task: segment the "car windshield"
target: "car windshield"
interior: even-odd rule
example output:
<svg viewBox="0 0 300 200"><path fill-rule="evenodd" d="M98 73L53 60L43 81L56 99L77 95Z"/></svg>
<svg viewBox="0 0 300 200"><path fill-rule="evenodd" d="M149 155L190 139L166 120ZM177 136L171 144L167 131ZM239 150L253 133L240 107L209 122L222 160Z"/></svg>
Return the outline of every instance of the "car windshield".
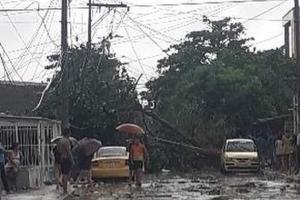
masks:
<svg viewBox="0 0 300 200"><path fill-rule="evenodd" d="M97 157L105 157L122 156L126 156L126 148L118 147L112 147L110 148L106 147L104 148L100 148L98 152L97 153Z"/></svg>
<svg viewBox="0 0 300 200"><path fill-rule="evenodd" d="M242 141L235 141L231 142L228 142L227 144L226 151L229 152L256 152L256 148L254 143L253 142L245 141L246 142Z"/></svg>

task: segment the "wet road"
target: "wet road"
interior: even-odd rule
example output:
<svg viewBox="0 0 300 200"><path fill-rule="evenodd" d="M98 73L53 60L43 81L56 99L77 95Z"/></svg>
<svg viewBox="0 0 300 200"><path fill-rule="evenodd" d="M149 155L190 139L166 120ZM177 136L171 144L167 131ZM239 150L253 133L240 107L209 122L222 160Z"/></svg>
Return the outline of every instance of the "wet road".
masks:
<svg viewBox="0 0 300 200"><path fill-rule="evenodd" d="M300 187L298 184L284 180L271 177L268 178L262 175L248 174L227 175L227 176L215 173L201 173L203 174L177 175L166 174L155 176L148 176L144 184L142 190L134 187L130 188L126 183L100 183L94 190L86 195L85 189L77 189L75 192L75 196L72 200L86 199L93 200L136 199L151 200L149 199L169 200L173 199L186 200L236 200L242 199L249 200L273 199L274 200L293 200L300 199Z"/></svg>

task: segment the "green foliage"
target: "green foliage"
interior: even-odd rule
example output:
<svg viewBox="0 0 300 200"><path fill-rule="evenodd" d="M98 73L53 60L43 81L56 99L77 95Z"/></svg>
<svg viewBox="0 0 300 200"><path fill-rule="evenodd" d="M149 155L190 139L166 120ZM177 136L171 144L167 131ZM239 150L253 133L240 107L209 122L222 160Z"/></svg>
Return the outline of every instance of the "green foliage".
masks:
<svg viewBox="0 0 300 200"><path fill-rule="evenodd" d="M70 49L67 58L67 62L69 69L69 77L68 82L70 86L69 94L70 116L70 120L71 124L84 129L74 129L76 136L81 137L87 135L97 137L103 140L105 144L116 142L114 130L119 123L130 121L131 117L131 111L140 106L135 89L135 80L129 77L122 63L116 59L103 55L101 48L93 47L89 55L85 46L81 46ZM55 117L58 113L59 107L61 103L61 97L60 99L61 90L60 86L61 72L59 71L56 76L48 93L46 99L39 112L43 115L49 117ZM46 68L53 68L59 63L59 55L52 55L47 58L52 64Z"/></svg>
<svg viewBox="0 0 300 200"><path fill-rule="evenodd" d="M290 105L293 88L289 83L293 81L295 74L295 66L292 60L286 59L280 49L258 52L251 51L248 42L251 38L244 38L245 28L239 23L232 23L229 18L214 22L204 17L208 29L189 33L183 42L172 46L166 51L170 55L158 62L159 77L147 83L148 91L143 93L143 98L156 103L155 111L160 115L186 132L188 138L192 138L200 144L216 146L221 144L225 135L235 134L239 130L246 131L257 118L269 117L286 112Z"/></svg>

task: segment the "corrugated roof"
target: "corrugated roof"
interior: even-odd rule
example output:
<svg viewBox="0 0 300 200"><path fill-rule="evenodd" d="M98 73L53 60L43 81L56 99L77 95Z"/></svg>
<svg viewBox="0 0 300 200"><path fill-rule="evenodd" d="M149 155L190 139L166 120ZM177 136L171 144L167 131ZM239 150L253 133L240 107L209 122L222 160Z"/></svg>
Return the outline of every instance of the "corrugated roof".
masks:
<svg viewBox="0 0 300 200"><path fill-rule="evenodd" d="M276 120L285 119L292 117L290 114L282 114L284 115L280 115L272 117L258 119L255 123L252 124L255 124L264 123Z"/></svg>
<svg viewBox="0 0 300 200"><path fill-rule="evenodd" d="M23 116L9 115L1 113L0 114L0 120L2 119L17 120L23 120L38 121L50 121L56 123L61 123L60 121L56 120L54 120L46 118L34 116Z"/></svg>

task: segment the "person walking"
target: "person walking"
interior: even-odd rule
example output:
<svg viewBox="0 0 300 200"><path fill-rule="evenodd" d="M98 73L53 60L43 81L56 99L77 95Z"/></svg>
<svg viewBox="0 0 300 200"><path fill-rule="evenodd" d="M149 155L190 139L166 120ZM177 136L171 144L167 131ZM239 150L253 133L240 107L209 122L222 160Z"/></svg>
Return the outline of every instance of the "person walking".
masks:
<svg viewBox="0 0 300 200"><path fill-rule="evenodd" d="M284 163L283 158L283 144L281 139L279 137L275 142L275 147L276 163L276 169L280 170L280 172L283 168Z"/></svg>
<svg viewBox="0 0 300 200"><path fill-rule="evenodd" d="M299 172L300 168L300 131L297 135L296 141L297 153L297 174Z"/></svg>
<svg viewBox="0 0 300 200"><path fill-rule="evenodd" d="M5 153L6 153L5 149L2 144L0 140L0 169L1 177L2 185L3 185L5 190L7 194L10 194L10 191L5 171Z"/></svg>
<svg viewBox="0 0 300 200"><path fill-rule="evenodd" d="M282 136L283 152L283 157L284 167L283 165L284 172L289 173L290 173L291 167L291 163L292 155L294 150L293 145L293 139L292 135L287 132Z"/></svg>
<svg viewBox="0 0 300 200"><path fill-rule="evenodd" d="M71 172L72 163L71 144L69 139L70 135L70 129L68 128L64 129L63 130L63 138L59 141L57 145L58 151L60 155L60 163L61 167L62 179L63 193L66 194L68 193L68 185L70 170Z"/></svg>
<svg viewBox="0 0 300 200"><path fill-rule="evenodd" d="M142 183L143 171L145 163L148 163L148 153L146 148L144 144L142 144L140 139L137 135L136 137L135 135L133 145L132 143L130 151L131 157L131 161L133 165L133 170L135 181L137 187L141 187Z"/></svg>
<svg viewBox="0 0 300 200"><path fill-rule="evenodd" d="M92 174L91 170L92 160L94 156L95 155L90 155L88 156L84 155L83 150L79 151L78 160L79 175L78 176L75 183L75 187L78 187L78 184L80 180L86 178L88 183L89 187L92 187L93 186L92 181Z"/></svg>
<svg viewBox="0 0 300 200"><path fill-rule="evenodd" d="M60 161L61 163L61 157L59 152L58 151L57 145L55 145L53 149L54 161L54 169L56 184L56 188L58 191L61 183L61 166Z"/></svg>
<svg viewBox="0 0 300 200"><path fill-rule="evenodd" d="M131 148L133 144L133 139L129 139L128 142L129 160L128 158L129 162L128 161L129 172L129 177L128 182L129 186L131 186L133 181L134 181L134 178L133 165L131 150Z"/></svg>

